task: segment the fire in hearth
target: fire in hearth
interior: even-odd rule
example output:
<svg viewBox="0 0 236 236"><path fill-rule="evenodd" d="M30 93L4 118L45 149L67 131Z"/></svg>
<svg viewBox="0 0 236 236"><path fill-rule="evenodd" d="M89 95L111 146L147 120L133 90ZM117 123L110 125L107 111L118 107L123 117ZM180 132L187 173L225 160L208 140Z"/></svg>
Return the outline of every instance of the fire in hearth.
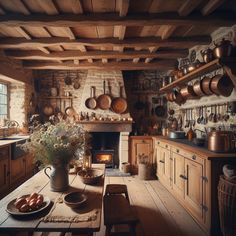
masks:
<svg viewBox="0 0 236 236"><path fill-rule="evenodd" d="M93 163L102 163L106 165L106 167L113 167L114 163L113 162L114 154L114 150L94 150L93 153Z"/></svg>

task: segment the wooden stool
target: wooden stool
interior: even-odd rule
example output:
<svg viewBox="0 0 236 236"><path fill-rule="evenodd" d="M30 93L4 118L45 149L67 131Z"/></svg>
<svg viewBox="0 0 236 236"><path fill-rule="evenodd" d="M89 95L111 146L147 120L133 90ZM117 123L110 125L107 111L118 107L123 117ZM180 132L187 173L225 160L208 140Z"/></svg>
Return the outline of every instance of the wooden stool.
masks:
<svg viewBox="0 0 236 236"><path fill-rule="evenodd" d="M109 184L107 185L106 186L105 195L120 194L125 194L125 196L129 203L130 203L128 193L127 186L123 184Z"/></svg>
<svg viewBox="0 0 236 236"><path fill-rule="evenodd" d="M105 195L103 201L104 199L104 224L106 227L106 236L115 235L130 235L134 236L136 235L135 228L138 221L138 219L134 214L132 210L129 202L126 197L121 194L111 194L109 195ZM129 232L122 232L116 233L111 232L113 226L116 225L122 225L120 224L125 224L129 226Z"/></svg>

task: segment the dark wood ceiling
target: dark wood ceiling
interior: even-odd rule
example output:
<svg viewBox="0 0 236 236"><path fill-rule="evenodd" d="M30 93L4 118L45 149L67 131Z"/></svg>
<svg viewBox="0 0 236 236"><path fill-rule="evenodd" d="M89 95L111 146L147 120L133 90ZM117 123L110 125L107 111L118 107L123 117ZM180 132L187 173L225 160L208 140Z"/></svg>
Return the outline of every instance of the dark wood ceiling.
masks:
<svg viewBox="0 0 236 236"><path fill-rule="evenodd" d="M236 22L236 0L130 0L4 0L0 0L0 49L4 50L5 55L16 60L21 60L24 67L30 69L108 69L131 70L146 70L151 69L166 70L174 68L177 63L177 58L188 56L188 49L196 45L208 45L211 41L210 33L222 26L233 26Z"/></svg>

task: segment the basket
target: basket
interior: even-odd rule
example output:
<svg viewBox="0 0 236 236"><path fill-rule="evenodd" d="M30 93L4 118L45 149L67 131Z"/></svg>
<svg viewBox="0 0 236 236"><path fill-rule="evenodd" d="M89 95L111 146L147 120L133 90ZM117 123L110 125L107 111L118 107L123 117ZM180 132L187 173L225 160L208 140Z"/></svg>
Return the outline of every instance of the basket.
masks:
<svg viewBox="0 0 236 236"><path fill-rule="evenodd" d="M152 166L148 163L139 163L138 166L138 176L140 180L147 180L151 179L152 170Z"/></svg>
<svg viewBox="0 0 236 236"><path fill-rule="evenodd" d="M220 222L221 230L224 236L235 236L236 234L236 183L231 182L228 180L222 175L220 178L218 186L218 196L219 210Z"/></svg>

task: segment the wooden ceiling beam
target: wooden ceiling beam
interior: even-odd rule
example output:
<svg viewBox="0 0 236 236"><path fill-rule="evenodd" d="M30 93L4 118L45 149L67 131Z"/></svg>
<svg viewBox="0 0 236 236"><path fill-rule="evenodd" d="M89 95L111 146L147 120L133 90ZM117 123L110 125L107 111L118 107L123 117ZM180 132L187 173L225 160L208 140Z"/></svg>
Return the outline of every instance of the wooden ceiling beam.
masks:
<svg viewBox="0 0 236 236"><path fill-rule="evenodd" d="M158 47L149 47L149 51L150 53L154 53L158 49ZM145 59L145 63L148 63L151 62L151 61L153 58L149 57ZM178 57L184 57L184 56L178 56ZM158 52L158 55L160 52ZM187 50L186 50L187 51ZM188 53L188 52L187 52Z"/></svg>
<svg viewBox="0 0 236 236"><path fill-rule="evenodd" d="M70 4L71 4L71 8L74 14L82 14L83 12L83 8L82 4L80 0L69 0Z"/></svg>
<svg viewBox="0 0 236 236"><path fill-rule="evenodd" d="M161 26L162 30L161 38L164 40L164 39L168 39L176 29L177 28L176 26L166 25L165 26Z"/></svg>
<svg viewBox="0 0 236 236"><path fill-rule="evenodd" d="M0 38L0 48L13 48L36 47L46 47L62 45L75 46L87 46L112 47L116 46L123 47L142 47L146 48L151 47L166 47L181 48L183 49L192 47L196 45L207 45L211 43L211 36L194 36L192 37L188 37L182 38L184 37L173 38L173 37L169 39L163 40L157 37L150 37L132 38L120 40L113 38L108 38L92 39L94 38L86 39L79 39L71 40L67 38L63 37L40 38L28 40L21 38Z"/></svg>
<svg viewBox="0 0 236 236"><path fill-rule="evenodd" d="M145 50L135 51L126 51L122 52L116 51L99 51L81 52L76 50L74 51L71 50L59 52L52 52L48 55L36 50L35 51L29 50L25 51L19 50L20 51L6 50L5 55L12 58L16 59L31 60L71 60L76 59L80 60L91 59L117 59L115 58L123 59L146 58L155 58L174 59L180 57L184 57L188 55L188 50L166 50L155 52L156 48L150 48L149 51ZM103 47L102 50L106 50Z"/></svg>
<svg viewBox="0 0 236 236"><path fill-rule="evenodd" d="M121 17L117 14L113 13L96 13L89 15L80 15L64 14L54 15L36 14L27 16L23 15L15 14L0 15L0 24L12 27L17 26L25 26L46 27L50 26L55 27L78 27L78 25L87 27L94 26L113 26L117 25L128 26L134 26L163 25L171 25L175 26L184 25L189 25L206 26L210 25L216 27L227 26L231 26L235 24L236 16L230 13L224 14L214 14L207 16L203 17L197 13L191 15L187 17L182 17L175 13L166 13L144 14L138 14ZM204 15L207 12L203 10Z"/></svg>
<svg viewBox="0 0 236 236"><path fill-rule="evenodd" d="M224 0L209 0L205 6L203 7L201 11L204 16L211 14L214 10L215 10L222 4L224 4L222 3L226 1Z"/></svg>
<svg viewBox="0 0 236 236"><path fill-rule="evenodd" d="M201 2L200 0L185 0L185 1L178 10L178 14L181 16L186 16L190 14Z"/></svg>
<svg viewBox="0 0 236 236"><path fill-rule="evenodd" d="M167 70L172 69L176 66L177 62L176 60L162 60L164 61L153 62L148 64L143 62L134 63L130 62L110 62L105 64L101 62L87 63L89 62L82 62L77 65L71 62L65 62L61 64L60 63L52 62L37 62L29 61L23 62L23 67L26 69L33 69L37 70L48 69L53 69L57 70L59 69L72 70L83 69L87 70L87 69L118 70L146 70L150 69L154 70Z"/></svg>
<svg viewBox="0 0 236 236"><path fill-rule="evenodd" d="M120 11L119 12L119 16L122 17L126 16L128 12L129 4L130 1L128 0L118 0L119 2L119 7Z"/></svg>

